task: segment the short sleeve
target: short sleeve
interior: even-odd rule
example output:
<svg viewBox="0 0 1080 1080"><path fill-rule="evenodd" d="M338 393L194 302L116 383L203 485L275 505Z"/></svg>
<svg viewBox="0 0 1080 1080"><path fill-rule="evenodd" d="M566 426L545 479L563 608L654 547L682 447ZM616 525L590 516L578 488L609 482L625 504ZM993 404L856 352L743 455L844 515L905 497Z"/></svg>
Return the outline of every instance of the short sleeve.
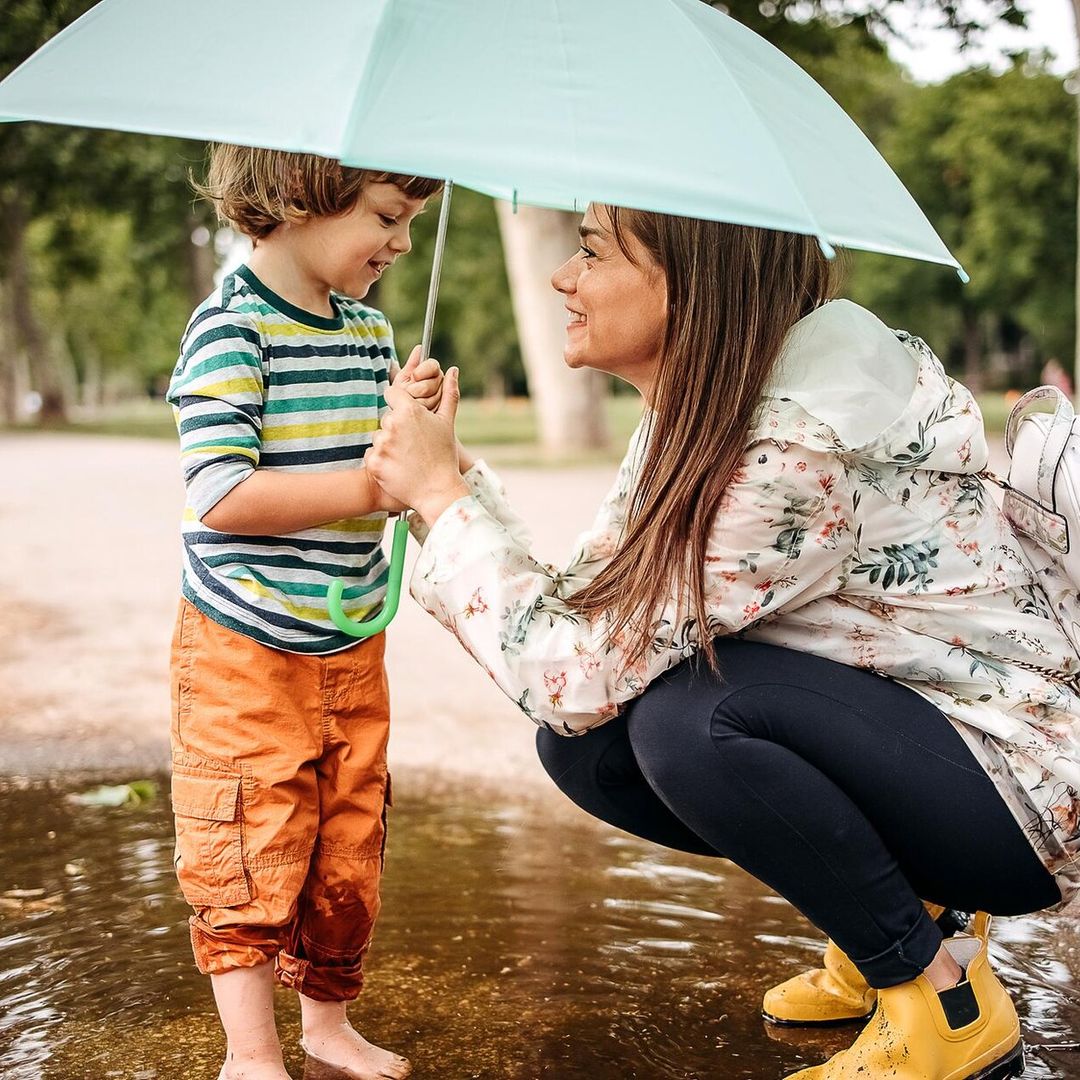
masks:
<svg viewBox="0 0 1080 1080"><path fill-rule="evenodd" d="M189 506L199 519L256 469L260 456L264 385L260 336L252 323L236 313L221 309L208 309L193 320L182 342L180 356L165 399L173 406L180 435L182 464Z"/></svg>

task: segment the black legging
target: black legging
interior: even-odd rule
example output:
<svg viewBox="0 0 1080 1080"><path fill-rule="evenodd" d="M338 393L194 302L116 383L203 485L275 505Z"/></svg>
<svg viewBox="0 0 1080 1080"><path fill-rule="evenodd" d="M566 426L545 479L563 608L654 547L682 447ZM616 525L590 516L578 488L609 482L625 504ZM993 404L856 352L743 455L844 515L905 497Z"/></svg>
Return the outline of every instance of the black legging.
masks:
<svg viewBox="0 0 1080 1080"><path fill-rule="evenodd" d="M929 965L943 937L918 898L953 908L1007 915L1038 911L1061 900L1059 891L1004 802L949 720L927 700L896 681L819 657L769 645L723 638L714 642L723 677L719 682L698 658L687 660L657 680L617 718L576 739L538 731L537 746L544 766L561 790L589 813L635 835L678 850L729 858L783 896L848 954L872 986L883 988L910 980Z"/></svg>

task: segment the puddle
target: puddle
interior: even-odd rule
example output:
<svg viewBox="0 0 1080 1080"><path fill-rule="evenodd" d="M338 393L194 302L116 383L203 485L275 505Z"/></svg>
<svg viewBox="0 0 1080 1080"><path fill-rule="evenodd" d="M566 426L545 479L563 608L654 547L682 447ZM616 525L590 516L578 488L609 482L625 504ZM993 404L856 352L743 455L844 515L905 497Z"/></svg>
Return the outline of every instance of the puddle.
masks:
<svg viewBox="0 0 1080 1080"><path fill-rule="evenodd" d="M370 959L366 994L351 1012L367 1036L412 1058L415 1077L589 1080L775 1078L824 1059L851 1041L852 1029L810 1033L770 1028L757 1015L763 989L815 961L822 943L792 909L728 863L670 853L588 822L555 825L537 806L471 805L468 796L410 799L406 776L392 819L383 909ZM11 1080L215 1080L224 1047L207 984L191 964L184 906L171 872L172 826L165 798L139 808L77 808L58 788L0 792L0 895L19 888L34 894L0 903L0 1077ZM996 962L1016 1000L1029 1044L1073 1041L1080 1031L1080 924L1074 919L1031 917L997 923ZM281 990L276 1006L291 1074L304 1077L295 996ZM1029 1055L1028 1078L1080 1078L1080 1054L1039 1050Z"/></svg>

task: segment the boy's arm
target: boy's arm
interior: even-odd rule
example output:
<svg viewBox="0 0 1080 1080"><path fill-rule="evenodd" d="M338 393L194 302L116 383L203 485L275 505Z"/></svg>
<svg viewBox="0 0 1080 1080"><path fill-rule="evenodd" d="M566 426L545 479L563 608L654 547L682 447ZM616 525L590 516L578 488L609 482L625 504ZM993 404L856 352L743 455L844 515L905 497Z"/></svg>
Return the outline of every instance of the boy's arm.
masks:
<svg viewBox="0 0 1080 1080"><path fill-rule="evenodd" d="M332 472L292 473L256 468L201 518L203 523L214 530L235 535L286 535L338 520L365 516L384 510L400 509L377 485L366 468L352 469Z"/></svg>
<svg viewBox="0 0 1080 1080"><path fill-rule="evenodd" d="M334 472L290 473L260 468L262 433L263 379L260 337L250 320L234 312L210 308L194 321L185 336L181 357L166 397L177 413L188 508L209 528L238 535L280 535L351 517L402 508L386 497L363 467Z"/></svg>

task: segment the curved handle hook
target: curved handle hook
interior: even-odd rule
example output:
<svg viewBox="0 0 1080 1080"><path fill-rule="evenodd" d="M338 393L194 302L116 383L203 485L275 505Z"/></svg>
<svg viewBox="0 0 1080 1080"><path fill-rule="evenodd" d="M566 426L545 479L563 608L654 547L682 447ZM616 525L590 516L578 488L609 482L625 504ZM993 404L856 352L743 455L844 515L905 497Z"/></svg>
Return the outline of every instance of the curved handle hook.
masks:
<svg viewBox="0 0 1080 1080"><path fill-rule="evenodd" d="M358 623L345 615L341 606L344 584L339 578L331 582L327 596L328 609L332 621L342 632L358 638L366 638L382 632L393 619L398 609L409 528L408 522L402 515L395 523L386 595L380 611Z"/></svg>

